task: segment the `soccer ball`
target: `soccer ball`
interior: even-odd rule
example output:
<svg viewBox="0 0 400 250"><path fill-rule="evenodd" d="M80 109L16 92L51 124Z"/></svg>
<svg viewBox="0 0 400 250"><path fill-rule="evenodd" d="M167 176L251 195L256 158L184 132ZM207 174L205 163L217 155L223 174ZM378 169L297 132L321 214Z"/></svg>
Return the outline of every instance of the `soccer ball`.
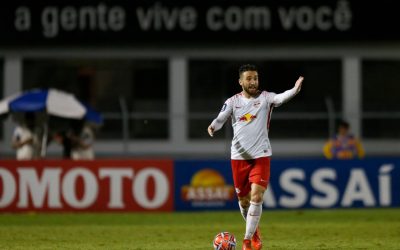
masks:
<svg viewBox="0 0 400 250"><path fill-rule="evenodd" d="M236 248L236 240L234 235L228 232L221 232L217 234L214 239L213 244L215 250L235 250Z"/></svg>

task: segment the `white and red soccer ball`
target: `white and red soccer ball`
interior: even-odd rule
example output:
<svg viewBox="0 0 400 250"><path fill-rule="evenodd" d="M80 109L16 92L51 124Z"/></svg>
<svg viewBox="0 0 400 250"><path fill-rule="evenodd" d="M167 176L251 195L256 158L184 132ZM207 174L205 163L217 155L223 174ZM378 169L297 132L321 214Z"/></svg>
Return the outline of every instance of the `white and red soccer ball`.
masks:
<svg viewBox="0 0 400 250"><path fill-rule="evenodd" d="M234 235L228 232L221 232L217 234L214 239L213 244L215 250L235 250L236 248L236 239Z"/></svg>

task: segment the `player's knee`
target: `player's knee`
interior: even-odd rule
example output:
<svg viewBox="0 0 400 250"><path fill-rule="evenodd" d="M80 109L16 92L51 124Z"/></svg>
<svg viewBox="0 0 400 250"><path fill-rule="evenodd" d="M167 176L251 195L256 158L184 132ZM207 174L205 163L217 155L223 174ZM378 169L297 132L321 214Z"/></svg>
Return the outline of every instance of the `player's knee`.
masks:
<svg viewBox="0 0 400 250"><path fill-rule="evenodd" d="M257 193L252 194L251 198L251 202L256 203L262 203L263 201L263 193L261 192L255 192Z"/></svg>
<svg viewBox="0 0 400 250"><path fill-rule="evenodd" d="M243 199L239 199L240 206L243 208L246 208L250 206L250 200L248 199L241 198Z"/></svg>

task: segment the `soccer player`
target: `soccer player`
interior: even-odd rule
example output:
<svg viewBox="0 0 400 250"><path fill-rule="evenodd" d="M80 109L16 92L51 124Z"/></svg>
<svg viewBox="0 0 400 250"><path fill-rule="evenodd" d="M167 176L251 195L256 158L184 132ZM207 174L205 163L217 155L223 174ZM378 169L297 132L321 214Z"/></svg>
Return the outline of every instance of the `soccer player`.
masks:
<svg viewBox="0 0 400 250"><path fill-rule="evenodd" d="M239 82L243 91L226 100L217 118L212 121L208 128L208 132L211 137L222 127L230 116L234 133L231 146L231 164L233 179L239 202L240 211L246 222L246 229L243 244L243 250L252 250L251 246L257 250L261 249L262 243L258 226L262 212L263 195L268 186L270 174L270 158L272 154L271 147L268 135L271 115L273 107L277 107L294 97L300 90L304 78L300 76L292 89L279 94L259 90L258 68L254 65L246 64L239 67Z"/></svg>

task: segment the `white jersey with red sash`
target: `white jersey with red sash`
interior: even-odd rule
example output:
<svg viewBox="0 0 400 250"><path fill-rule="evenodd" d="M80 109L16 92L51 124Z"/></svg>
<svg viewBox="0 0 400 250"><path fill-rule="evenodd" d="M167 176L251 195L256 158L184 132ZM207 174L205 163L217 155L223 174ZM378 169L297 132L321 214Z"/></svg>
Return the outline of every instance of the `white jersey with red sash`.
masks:
<svg viewBox="0 0 400 250"><path fill-rule="evenodd" d="M266 156L270 156L272 153L271 147L268 135L269 124L273 107L273 99L276 94L264 91L256 98L246 98L240 93L233 96L226 101L218 117L213 121L212 126L219 127L217 123L224 122L230 117L231 117L234 134L231 147L231 159L254 159Z"/></svg>
<svg viewBox="0 0 400 250"><path fill-rule="evenodd" d="M298 89L296 87L279 94L263 91L256 97L247 98L241 93L237 94L226 100L221 110L216 119L213 120L211 124L215 131L219 130L230 116L232 120L232 125L234 132L231 148L231 159L255 159L272 155L272 151L268 135L269 131L269 125L273 107L276 107L289 100L298 93Z"/></svg>

